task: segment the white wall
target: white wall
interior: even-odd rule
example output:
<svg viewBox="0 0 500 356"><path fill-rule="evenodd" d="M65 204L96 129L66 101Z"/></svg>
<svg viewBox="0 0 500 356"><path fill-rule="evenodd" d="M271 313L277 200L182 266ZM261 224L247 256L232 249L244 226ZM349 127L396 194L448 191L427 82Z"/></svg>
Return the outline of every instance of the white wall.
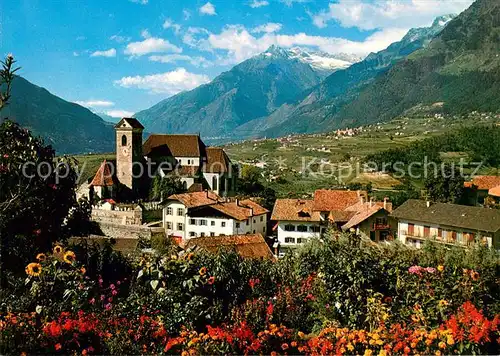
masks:
<svg viewBox="0 0 500 356"><path fill-rule="evenodd" d="M169 202L163 210L163 225L165 229L167 236L171 235L172 236L181 237L184 239L186 236L186 229L187 225L186 216L187 210L183 203L177 202ZM184 209L184 215L180 216L178 214L178 209ZM178 223L183 223L183 230L178 230ZM167 214L169 206L172 208L172 215ZM169 230L167 222L173 223Z"/></svg>
<svg viewBox="0 0 500 356"><path fill-rule="evenodd" d="M183 166L200 166L200 158L198 157L173 157Z"/></svg>
<svg viewBox="0 0 500 356"><path fill-rule="evenodd" d="M319 237L321 233L311 231L311 227L320 227L320 222L312 222L290 221L280 221L278 225L278 241L282 248L297 247L299 244L297 240L298 238L302 238L307 240L312 238ZM303 232L297 231L297 226L302 225L307 226L307 232ZM286 231L284 226L290 224L295 226L295 231ZM295 239L295 243L284 242L288 236Z"/></svg>

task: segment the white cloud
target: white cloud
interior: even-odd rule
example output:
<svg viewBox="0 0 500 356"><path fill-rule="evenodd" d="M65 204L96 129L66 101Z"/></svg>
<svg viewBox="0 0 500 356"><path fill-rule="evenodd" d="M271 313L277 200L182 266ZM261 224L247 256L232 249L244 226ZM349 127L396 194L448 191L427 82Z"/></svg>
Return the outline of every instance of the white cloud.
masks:
<svg viewBox="0 0 500 356"><path fill-rule="evenodd" d="M110 110L104 112L106 115L117 118L130 117L134 116L134 112L123 110Z"/></svg>
<svg viewBox="0 0 500 356"><path fill-rule="evenodd" d="M143 29L141 32L141 37L143 37L145 39L152 37L148 29Z"/></svg>
<svg viewBox="0 0 500 356"><path fill-rule="evenodd" d="M130 2L137 3L143 5L144 5L148 4L148 0L129 0Z"/></svg>
<svg viewBox="0 0 500 356"><path fill-rule="evenodd" d="M128 42L132 39L130 37L118 35L113 35L112 37L111 35L109 39L118 43L121 43Z"/></svg>
<svg viewBox="0 0 500 356"><path fill-rule="evenodd" d="M306 3L312 1L310 0L281 0L279 1L283 3L287 6L290 7L295 3Z"/></svg>
<svg viewBox="0 0 500 356"><path fill-rule="evenodd" d="M183 9L183 18L186 22L187 19L188 21L191 16L191 12L189 10L185 9Z"/></svg>
<svg viewBox="0 0 500 356"><path fill-rule="evenodd" d="M199 12L202 14L211 16L216 15L215 7L212 3L208 2L206 4L199 8Z"/></svg>
<svg viewBox="0 0 500 356"><path fill-rule="evenodd" d="M369 30L394 27L406 28L428 26L436 17L444 14L459 13L468 7L475 0L406 0L402 1L386 0L381 0L374 2L369 2L365 0L339 0L338 2L329 4L328 8L312 16L313 22L317 27L322 28L326 27L329 21L338 21L342 27L356 27L363 30Z"/></svg>
<svg viewBox="0 0 500 356"><path fill-rule="evenodd" d="M266 6L270 5L269 4L269 2L265 0L259 1L261 0L254 0L248 5L252 8L258 8Z"/></svg>
<svg viewBox="0 0 500 356"><path fill-rule="evenodd" d="M189 72L183 68L177 68L175 71L143 76L134 76L124 77L114 82L117 85L127 88L137 88L147 90L153 93L165 93L169 95L174 95L182 91L190 90L201 85L209 82L210 80L208 76Z"/></svg>
<svg viewBox="0 0 500 356"><path fill-rule="evenodd" d="M244 26L238 25L228 25L218 34L213 34L204 29L197 28L187 34L190 36L184 36L185 43L200 50L213 52L222 51L223 55L219 63L224 65L239 63L251 57L264 51L272 45L276 45L287 48L298 46L305 46L318 49L330 53L339 53L344 52L362 55L381 50L385 48L392 43L400 40L407 33L406 29L396 28L390 28L379 31L368 37L363 41L353 41L341 38L318 36L313 36L302 33L291 35L283 35L272 33L265 33L260 37L252 35Z"/></svg>
<svg viewBox="0 0 500 356"><path fill-rule="evenodd" d="M73 51L73 55L74 57L78 57L79 55L80 54L76 51Z"/></svg>
<svg viewBox="0 0 500 356"><path fill-rule="evenodd" d="M280 31L282 27L282 24L278 23L270 23L272 22L255 27L251 32L254 33L260 33L264 32L265 33L271 33Z"/></svg>
<svg viewBox="0 0 500 356"><path fill-rule="evenodd" d="M91 108L102 107L110 107L115 105L114 102L109 101L105 100L89 100L85 101L75 101L75 103L79 104L79 105Z"/></svg>
<svg viewBox="0 0 500 356"><path fill-rule="evenodd" d="M167 40L160 38L151 37L139 42L128 43L124 53L133 56L140 56L151 53L159 53L168 52L181 53L183 49L174 45Z"/></svg>
<svg viewBox="0 0 500 356"><path fill-rule="evenodd" d="M96 51L90 54L90 57L115 57L116 55L116 49L114 48L110 48L112 49L100 51Z"/></svg>
<svg viewBox="0 0 500 356"><path fill-rule="evenodd" d="M196 56L194 57L186 55L178 54L171 54L167 55L154 55L149 57L150 62L151 61L163 63L175 63L183 61L189 63L194 66L206 68L214 65L214 63L201 56Z"/></svg>
<svg viewBox="0 0 500 356"><path fill-rule="evenodd" d="M166 29L172 28L175 34L178 35L179 35L181 29L181 25L175 23L170 19L166 19L164 23L163 24L163 28Z"/></svg>

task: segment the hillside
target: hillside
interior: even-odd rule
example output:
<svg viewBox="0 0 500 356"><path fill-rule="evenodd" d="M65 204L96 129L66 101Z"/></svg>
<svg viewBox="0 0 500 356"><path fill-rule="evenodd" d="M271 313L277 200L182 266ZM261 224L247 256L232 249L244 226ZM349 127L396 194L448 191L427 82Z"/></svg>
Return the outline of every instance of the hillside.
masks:
<svg viewBox="0 0 500 356"><path fill-rule="evenodd" d="M45 89L35 85L18 75L14 80L12 86L12 95L9 105L0 112L1 119L8 118L30 130L36 135L43 137L46 143L52 145L58 154L70 153L107 152L114 150L114 132L113 125L104 121L89 110L77 104L66 101L52 94Z"/></svg>
<svg viewBox="0 0 500 356"><path fill-rule="evenodd" d="M248 124L247 126L254 127L253 135L279 136L291 133L297 133L316 132L331 128L341 127L331 122L331 111L336 110L357 95L361 89L390 68L396 63L416 51L427 46L434 37L439 34L455 15L446 15L436 18L430 27L410 29L401 41L391 44L388 48L376 53L372 53L362 61L353 65L347 69L334 72L316 87L305 93L299 101L285 104L269 116ZM243 127L242 132L247 131L247 127Z"/></svg>
<svg viewBox="0 0 500 356"><path fill-rule="evenodd" d="M325 70L333 71L351 65L349 61L303 52L297 49L287 50L273 46L265 52L241 63L230 70L221 74L211 82L188 92L181 93L166 99L146 110L140 112L135 115L150 132L173 132L177 133L200 132L203 136L214 139L224 137L234 138L235 129L248 122L268 115L286 102L294 100L305 90L318 85L325 76Z"/></svg>
<svg viewBox="0 0 500 356"><path fill-rule="evenodd" d="M359 96L342 108L329 110L325 126L334 127L347 123L360 124L391 119L416 106L426 106L438 103L446 113L467 113L473 111L496 111L500 109L500 2L496 0L477 0L471 7L449 23L446 27L426 48L414 53L391 69L362 91Z"/></svg>

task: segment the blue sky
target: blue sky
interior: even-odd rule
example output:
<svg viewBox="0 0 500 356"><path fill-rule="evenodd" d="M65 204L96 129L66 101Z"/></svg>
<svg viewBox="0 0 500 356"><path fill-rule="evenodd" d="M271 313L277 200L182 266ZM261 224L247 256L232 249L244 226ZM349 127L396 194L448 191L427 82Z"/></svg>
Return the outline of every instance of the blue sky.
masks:
<svg viewBox="0 0 500 356"><path fill-rule="evenodd" d="M0 2L0 54L4 56L12 52L22 69L20 74L32 82L67 100L81 103L96 111L122 116L147 108L165 98L207 82L236 64L263 51L272 44L288 47L300 46L335 53L341 52L363 54L383 49L389 44L400 39L410 27L429 26L435 17L442 14L462 12L473 0L344 0L322 1L294 0L210 0L118 0L112 1L84 0L17 0Z"/></svg>

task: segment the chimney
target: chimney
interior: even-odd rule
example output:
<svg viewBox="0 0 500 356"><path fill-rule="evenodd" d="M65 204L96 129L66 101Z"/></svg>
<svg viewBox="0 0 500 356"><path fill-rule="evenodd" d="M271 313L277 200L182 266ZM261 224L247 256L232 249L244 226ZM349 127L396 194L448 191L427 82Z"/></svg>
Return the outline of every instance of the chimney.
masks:
<svg viewBox="0 0 500 356"><path fill-rule="evenodd" d="M429 208L431 205L431 201L427 200L426 203L427 208Z"/></svg>
<svg viewBox="0 0 500 356"><path fill-rule="evenodd" d="M370 197L370 199L369 206L372 207L373 205L373 197Z"/></svg>
<svg viewBox="0 0 500 356"><path fill-rule="evenodd" d="M387 209L387 207L388 197L384 197L384 202L383 207L386 211Z"/></svg>
<svg viewBox="0 0 500 356"><path fill-rule="evenodd" d="M239 200L237 197L235 201L237 207L238 205L239 207Z"/></svg>

